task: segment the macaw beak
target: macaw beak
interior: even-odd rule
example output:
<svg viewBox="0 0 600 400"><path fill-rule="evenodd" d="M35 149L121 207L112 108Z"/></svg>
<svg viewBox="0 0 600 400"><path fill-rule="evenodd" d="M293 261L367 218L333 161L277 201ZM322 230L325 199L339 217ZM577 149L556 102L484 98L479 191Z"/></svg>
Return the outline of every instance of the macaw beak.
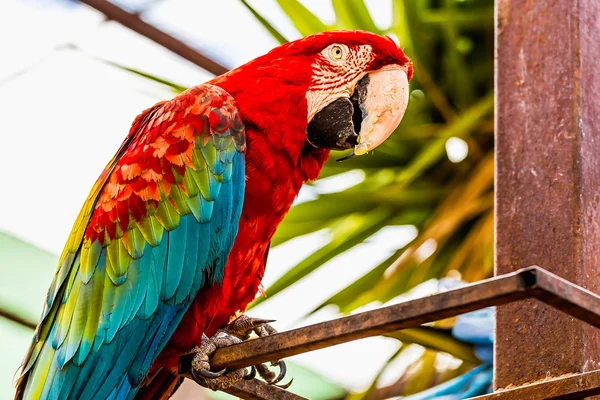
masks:
<svg viewBox="0 0 600 400"><path fill-rule="evenodd" d="M337 150L344 150L354 147L354 151L343 159L364 154L376 148L388 138L398 126L406 110L409 97L407 72L405 68L393 64L377 71L368 73L358 81L351 96L340 98L327 105L312 118L307 129L307 140L315 147Z"/></svg>

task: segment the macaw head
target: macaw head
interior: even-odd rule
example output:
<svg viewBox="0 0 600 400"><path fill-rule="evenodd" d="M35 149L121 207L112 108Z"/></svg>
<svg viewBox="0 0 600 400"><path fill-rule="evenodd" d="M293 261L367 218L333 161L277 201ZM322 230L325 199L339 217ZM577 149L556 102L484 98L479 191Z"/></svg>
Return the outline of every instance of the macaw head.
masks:
<svg viewBox="0 0 600 400"><path fill-rule="evenodd" d="M408 85L413 73L412 63L391 38L364 31L336 31L316 34L279 46L268 53L212 81L232 94L237 103L246 126L255 127L279 141L285 141L288 149L300 151L306 148L336 150L354 149L352 155L361 155L379 146L396 129L404 114L409 99ZM252 140L250 131L247 139Z"/></svg>

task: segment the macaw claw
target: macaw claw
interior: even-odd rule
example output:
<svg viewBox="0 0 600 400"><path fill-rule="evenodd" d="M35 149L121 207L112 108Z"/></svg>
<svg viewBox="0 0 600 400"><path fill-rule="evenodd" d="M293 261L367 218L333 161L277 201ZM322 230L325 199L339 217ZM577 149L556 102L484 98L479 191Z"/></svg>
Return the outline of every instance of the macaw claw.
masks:
<svg viewBox="0 0 600 400"><path fill-rule="evenodd" d="M230 371L225 369L214 372L210 370L210 365L209 360L216 350L216 349L239 343L242 340L234 336L230 335L225 330L219 330L211 339L203 335L201 346L197 347L192 350L194 356L192 360L190 372L195 382L204 387L214 390L225 390L247 375L246 368Z"/></svg>
<svg viewBox="0 0 600 400"><path fill-rule="evenodd" d="M283 389L288 389L291 385L293 382L293 377L288 383L280 385L274 385L276 386Z"/></svg>
<svg viewBox="0 0 600 400"><path fill-rule="evenodd" d="M222 370L217 372L213 372L208 370L201 370L197 373L200 375L204 378L211 379L217 378L225 374L226 373L226 369L222 369ZM195 370L192 370L193 374L195 374Z"/></svg>
<svg viewBox="0 0 600 400"><path fill-rule="evenodd" d="M250 317L245 315L241 315L224 328L227 333L236 337L242 340L247 340L253 331L258 337L264 337L277 334L277 332L269 323L275 320L270 320ZM276 385L285 378L287 371L286 363L282 360L277 360L270 362L271 366L279 366L279 374L276 375L266 364L259 364L255 365L245 379L253 379L257 374L268 383L286 389L291 385L292 381L284 385Z"/></svg>
<svg viewBox="0 0 600 400"><path fill-rule="evenodd" d="M277 377L269 383L272 384L276 384L278 383L285 378L287 371L287 369L285 361L281 360L276 363L272 363L272 365L278 365L280 371ZM291 380L289 384L287 385L291 384Z"/></svg>
<svg viewBox="0 0 600 400"><path fill-rule="evenodd" d="M251 366L251 368L250 372L245 375L244 378L246 380L251 380L255 378L256 376L256 368L253 366Z"/></svg>

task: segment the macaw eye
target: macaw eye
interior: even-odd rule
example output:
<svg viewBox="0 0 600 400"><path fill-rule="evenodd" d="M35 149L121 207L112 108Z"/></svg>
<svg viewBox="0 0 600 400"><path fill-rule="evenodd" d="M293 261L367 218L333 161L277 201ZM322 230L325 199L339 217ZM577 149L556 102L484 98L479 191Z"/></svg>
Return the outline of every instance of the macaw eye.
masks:
<svg viewBox="0 0 600 400"><path fill-rule="evenodd" d="M337 46L337 45L331 47L330 52L331 58L335 60L340 60L343 58L344 54L344 52L341 46Z"/></svg>

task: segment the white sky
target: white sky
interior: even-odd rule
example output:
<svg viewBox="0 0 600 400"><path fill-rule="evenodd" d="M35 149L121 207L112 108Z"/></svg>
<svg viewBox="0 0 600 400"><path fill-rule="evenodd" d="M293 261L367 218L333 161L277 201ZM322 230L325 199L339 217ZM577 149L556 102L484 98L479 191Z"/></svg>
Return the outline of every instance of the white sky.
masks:
<svg viewBox="0 0 600 400"><path fill-rule="evenodd" d="M209 79L210 75L148 40L114 23L104 23L101 15L85 6L65 5L55 1L1 0L0 5L0 108L2 127L0 131L0 230L8 231L56 254L60 253L73 222L93 183L127 133L131 122L138 113L158 101L172 96L170 90L99 62L92 57L109 59L185 85L194 85ZM214 1L170 0L158 4L147 16L148 21L195 43L206 53L233 67L264 53L277 44L237 0ZM282 294L251 311L253 315L278 319L276 326L281 330L335 317L336 309L325 309L305 322L297 319L387 257L395 248L415 234L414 228L400 227L382 232L367 242L333 260ZM353 389L364 388L398 346L394 339L372 338L298 356L296 360ZM327 232L320 232L272 249L264 282L266 286L327 240ZM300 37L273 0L252 1L289 39ZM390 0L372 0L367 3L379 25L385 26L390 24ZM325 20L332 22L333 14L330 3L319 0L305 0L305 4ZM75 45L82 50L58 49L68 44Z"/></svg>

